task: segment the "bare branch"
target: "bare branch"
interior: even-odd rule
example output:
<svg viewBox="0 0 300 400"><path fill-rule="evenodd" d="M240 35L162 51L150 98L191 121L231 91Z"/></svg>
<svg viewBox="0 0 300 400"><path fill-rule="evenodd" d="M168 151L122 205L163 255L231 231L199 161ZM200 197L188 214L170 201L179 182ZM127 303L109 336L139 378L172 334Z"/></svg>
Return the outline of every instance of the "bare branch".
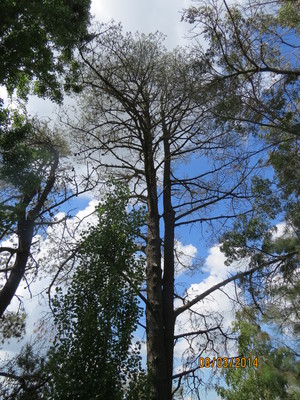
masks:
<svg viewBox="0 0 300 400"><path fill-rule="evenodd" d="M201 294L197 296L192 300L188 302L184 305L178 308L174 311L174 315L175 319L182 313L208 296L217 290L231 282L242 278L251 275L255 272L262 268L260 265L247 271L238 273L232 276L213 286L212 287Z"/></svg>

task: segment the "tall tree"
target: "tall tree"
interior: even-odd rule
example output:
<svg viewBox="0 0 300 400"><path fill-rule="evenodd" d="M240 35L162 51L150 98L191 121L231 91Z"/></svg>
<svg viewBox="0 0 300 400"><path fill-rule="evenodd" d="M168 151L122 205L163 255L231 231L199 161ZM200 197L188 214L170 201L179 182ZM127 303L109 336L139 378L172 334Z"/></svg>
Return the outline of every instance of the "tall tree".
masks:
<svg viewBox="0 0 300 400"><path fill-rule="evenodd" d="M144 258L138 255L137 237L142 223L144 223L144 209L127 212L128 194L124 188L117 185L98 209L99 224L89 231L88 235L82 239L76 258L79 263L66 293L62 294L62 289L58 289L53 302L54 321L57 332L53 346L50 350L47 371L49 378L47 399L83 399L87 398L108 399L147 399L147 383L145 375L141 369L137 345L132 344L133 333L137 326L140 310L137 299L137 294L142 282Z"/></svg>
<svg viewBox="0 0 300 400"><path fill-rule="evenodd" d="M200 6L189 8L186 13L187 20L196 25L208 42L208 50L206 54L215 70L214 81L219 83L221 89L228 88L220 104L218 118L232 125L232 129L254 131L261 142L269 150L263 166L268 168L268 178L256 177L252 183L252 192L255 198L252 213L240 217L235 221L232 232L222 237L224 250L229 262L240 260L244 263L266 266L242 282L248 303L255 304L264 317L264 323L277 324L283 334L289 334L289 340L299 339L299 191L299 125L300 121L299 102L299 31L300 11L298 1L256 1L231 5L226 0L202 2Z"/></svg>
<svg viewBox="0 0 300 400"><path fill-rule="evenodd" d="M236 131L253 130L268 150L265 166L273 168L267 179L256 178L253 182L253 194L256 198L252 214L237 219L232 233L225 236L223 248L230 261L248 257L252 263L273 264L277 259L277 268L265 271L266 275L258 274L258 281L250 283L253 300L257 297L257 305L264 302L262 294L272 294L272 299L277 301L286 293L286 310L281 309L281 314L286 316L286 321L294 321L294 328L298 327L299 281L298 275L299 261L299 128L300 121L299 102L299 83L300 69L298 53L300 10L297 1L277 1L266 2L258 0L229 6L227 0L202 2L200 7L192 7L187 10L185 16L188 21L195 24L208 42L208 50L206 55L215 71L213 80L219 83L220 90L227 89L218 109L219 113L218 118L230 124ZM268 275L269 279L276 274L277 284L264 286L266 291L262 291L259 282ZM286 225L284 234L276 238L275 232L277 223L282 222ZM277 309L277 316L279 308L273 303L269 311Z"/></svg>
<svg viewBox="0 0 300 400"><path fill-rule="evenodd" d="M241 136L232 135L225 125L213 123L211 110L214 106L214 86L206 90L207 74L205 59L200 61L191 53L178 49L170 53L163 48L160 35L123 35L119 27L103 27L101 32L80 49L82 64L80 84L84 87L84 96L79 100L83 111L76 126L69 119L68 126L74 128L74 140L80 144L79 154L87 155L96 167L114 175L116 179L131 181L132 197L147 205L147 233L144 237L147 262L146 271L146 322L148 371L151 384L151 399L172 399L172 379L177 379L179 388L182 378L195 370L173 375L173 352L175 339L207 334L208 341L212 332L223 332L217 321L213 327L206 324L205 316L199 317L198 325L203 327L193 332L187 332L177 337L174 332L176 318L184 312L194 312L191 307L228 283L252 272L246 271L231 277L192 299L181 297L182 305L174 310L175 250L175 230L190 224L229 220L236 214L228 209L232 203L238 208L238 202L247 199L247 177L251 174L253 166L250 161ZM181 162L191 163L192 167L180 168ZM224 208L218 208L221 201Z"/></svg>

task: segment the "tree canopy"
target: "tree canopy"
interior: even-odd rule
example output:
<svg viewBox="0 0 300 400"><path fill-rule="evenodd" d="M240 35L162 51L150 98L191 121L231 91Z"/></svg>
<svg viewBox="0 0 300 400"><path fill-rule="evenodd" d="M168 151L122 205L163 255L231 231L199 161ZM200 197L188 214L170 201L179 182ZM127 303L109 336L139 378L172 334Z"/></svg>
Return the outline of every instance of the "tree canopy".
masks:
<svg viewBox="0 0 300 400"><path fill-rule="evenodd" d="M223 249L230 262L248 258L253 265L262 265L262 271L252 276L248 288L252 296L252 301L264 308L264 296L268 305L268 313L274 315L275 308L280 314L278 306L285 292L288 299L285 310L281 309L288 322L293 320L296 331L299 318L297 314L299 283L298 273L299 263L299 194L298 189L299 151L299 59L297 53L299 49L299 8L296 1L274 1L270 2L256 1L230 7L225 0L218 2L206 2L198 8L193 6L186 13L187 20L196 24L205 37L209 45L206 55L215 71L215 79L220 85L220 90L227 89L218 107L219 117L237 131L253 131L267 153L261 160L261 167L252 181L253 209L251 213L239 216L234 222L232 233L227 232L221 239ZM284 232L277 235L277 226L280 221L284 226ZM268 177L263 177L262 168L269 168ZM262 283L268 275L269 284ZM270 296L274 301L270 307Z"/></svg>
<svg viewBox="0 0 300 400"><path fill-rule="evenodd" d="M18 1L2 0L0 7L2 18L0 32L0 84L5 86L10 94L17 88L19 96L25 97L28 92L30 82L34 81L34 92L40 96L58 100L62 98L60 77L64 74L73 57L73 51L87 36L87 30L90 17L89 13L90 5L90 0L53 1L29 1L24 0Z"/></svg>

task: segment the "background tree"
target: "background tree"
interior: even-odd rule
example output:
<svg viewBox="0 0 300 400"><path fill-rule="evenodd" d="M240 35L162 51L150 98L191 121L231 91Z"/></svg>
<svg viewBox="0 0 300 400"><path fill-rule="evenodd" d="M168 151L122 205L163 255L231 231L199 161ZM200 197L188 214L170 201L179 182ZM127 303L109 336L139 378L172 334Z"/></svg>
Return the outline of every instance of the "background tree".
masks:
<svg viewBox="0 0 300 400"><path fill-rule="evenodd" d="M0 209L1 227L0 240L11 240L13 234L17 234L18 242L16 246L4 245L0 247L2 268L5 278L0 294L0 316L2 316L13 297L20 282L24 277L30 255L33 237L38 225L47 220L55 207L51 197L59 185L61 197L56 199L56 207L70 196L71 187L67 195L66 182L62 182L62 171L59 166L59 155L66 153L57 135L51 134L47 128L31 121L26 116L26 112L12 112L4 108L2 98L0 104L0 155L1 169L0 176L2 192ZM62 101L62 83L61 76L74 66L73 51L86 35L89 22L89 0L47 2L35 1L1 2L0 9L2 20L0 31L0 84L5 86L11 96L16 89L18 96L25 100L30 90L42 97L46 96L56 101ZM79 192L74 184L72 196Z"/></svg>
<svg viewBox="0 0 300 400"><path fill-rule="evenodd" d="M73 60L73 52L76 47L86 36L90 18L89 12L90 6L90 0L53 1L29 1L24 0L16 2L5 0L0 4L0 12L2 16L0 31L0 84L5 86L10 94L16 89L21 97L27 96L30 82L34 82L34 92L40 96L58 100L62 99L61 82L59 77L64 76Z"/></svg>
<svg viewBox="0 0 300 400"><path fill-rule="evenodd" d="M35 262L32 252L33 239L41 230L45 226L58 223L53 217L59 206L71 198L88 190L90 183L84 180L76 179L76 173L70 174L66 166L60 165L60 156L64 158L67 154L66 144L57 134L50 131L45 124L29 121L17 114L12 123L8 123L7 129L3 130L0 142L1 150L0 182L2 189L0 197L1 201L0 210L1 219L0 228L0 237L2 242L0 247L2 286L0 292L0 315L2 316L15 294L22 279L36 278L40 266ZM39 239L35 244L36 249L39 245Z"/></svg>
<svg viewBox="0 0 300 400"><path fill-rule="evenodd" d="M232 232L220 238L223 242L223 249L230 262L239 260L250 265L260 265L262 268L241 283L246 290L246 303L256 305L263 316L265 323L276 324L282 334L288 334L289 342L297 353L296 341L299 337L299 193L299 93L299 6L296 1L275 1L267 2L257 1L231 6L225 1L207 2L199 8L193 7L187 10L186 17L191 23L196 24L208 42L208 50L205 54L210 60L214 73L213 83L218 82L220 88L225 94L218 108L218 117L229 124L239 132L243 130L254 131L260 142L268 151L267 157L262 158L261 165L268 171L267 178L257 177L252 181L252 192L255 199L252 212L236 219Z"/></svg>
<svg viewBox="0 0 300 400"><path fill-rule="evenodd" d="M16 234L18 239L17 247L11 243L1 246L0 250L2 255L1 261L2 267L1 272L7 276L0 293L0 315L2 316L14 295L21 280L24 276L30 254L30 250L37 221L42 221L44 214L51 212L50 193L54 190L59 160L59 152L62 147L57 139L53 138L46 128L38 125L34 126L17 115L16 120L9 124L1 136L1 165L0 174L2 190L1 197L1 240L11 239L11 235Z"/></svg>
<svg viewBox="0 0 300 400"><path fill-rule="evenodd" d="M213 72L212 77L212 83L217 83L224 96L218 109L220 117L232 123L233 127L241 129L243 125L261 132L273 130L280 135L283 131L287 134L297 135L299 120L299 103L298 99L300 70L298 53L299 45L299 8L296 1L281 1L277 0L268 2L258 0L229 6L226 0L214 1L201 2L201 7L192 7L186 10L185 18L196 27L207 43L207 50L205 51L198 47L199 57L206 57Z"/></svg>
<svg viewBox="0 0 300 400"><path fill-rule="evenodd" d="M98 209L99 223L82 240L76 257L79 263L65 295L59 287L53 302L54 321L57 331L54 344L50 350L47 371L49 378L47 399L82 399L86 398L147 399L147 383L145 374L141 369L138 344L132 344L133 334L137 326L140 310L137 299L137 294L143 279L143 270L144 258L137 254L138 249L136 240L143 222L143 210L132 210L127 213L128 192L118 185L107 195L107 199Z"/></svg>
<svg viewBox="0 0 300 400"><path fill-rule="evenodd" d="M238 353L239 357L243 357L257 359L258 366L242 368L231 368L223 369L223 373L227 387L218 386L217 391L221 398L233 400L240 399L300 399L300 394L299 379L300 367L299 363L288 347L274 348L272 341L268 333L263 331L260 326L261 322L257 318L257 311L249 309L245 309L237 314L237 319L234 324L234 330L239 333L238 342Z"/></svg>
<svg viewBox="0 0 300 400"><path fill-rule="evenodd" d="M242 130L253 130L262 144L268 151L268 156L263 159L262 166L269 167L268 179L257 178L253 181L252 192L255 199L252 213L237 219L232 233L223 237L224 243L223 248L230 261L248 257L249 263L271 264L277 268L258 273L259 279L248 285L254 298L258 294L257 303L263 302L263 294L272 293L277 299L282 298L284 291L289 299L285 311L281 307L281 315L285 314L287 320L294 321L294 327L298 326L299 280L298 276L299 260L299 175L299 125L300 121L299 104L299 77L300 73L298 52L299 48L299 7L296 1L251 2L241 5L230 6L224 1L208 2L198 8L192 7L187 10L186 17L188 21L198 26L208 43L207 55L214 70L213 83L218 82L220 89L225 95L217 108L219 118L229 124L238 132ZM278 278L277 284L268 284L264 293L261 289L262 279L274 277L273 271ZM275 238L276 223L285 221L285 232L283 236ZM273 303L272 310L276 308Z"/></svg>
<svg viewBox="0 0 300 400"><path fill-rule="evenodd" d="M1 377L0 392L2 400L37 400L42 398L42 394L44 393L48 378L45 371L46 363L46 357L41 355L41 353L35 353L34 347L30 344L26 344L21 350L18 355L7 362L1 369L0 375Z"/></svg>

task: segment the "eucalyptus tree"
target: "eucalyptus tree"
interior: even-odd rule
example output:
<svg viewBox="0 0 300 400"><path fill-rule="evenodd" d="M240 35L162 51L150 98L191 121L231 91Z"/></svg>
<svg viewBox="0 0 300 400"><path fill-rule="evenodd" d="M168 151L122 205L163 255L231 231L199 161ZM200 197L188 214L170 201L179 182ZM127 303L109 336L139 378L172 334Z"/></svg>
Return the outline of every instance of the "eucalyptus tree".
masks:
<svg viewBox="0 0 300 400"><path fill-rule="evenodd" d="M220 102L218 118L231 125L233 129L253 131L268 151L263 167L269 170L267 178L257 177L253 180L253 193L255 197L252 213L238 217L233 225L233 229L221 238L223 250L229 262L242 260L250 266L254 264L266 266L242 281L246 301L250 306L255 305L263 317L264 323L278 328L286 344L291 347L290 351L297 354L299 347L299 201L299 86L300 67L299 62L299 32L300 10L297 1L275 1L265 2L260 0L233 4L224 0L200 2L198 7L190 7L184 16L207 41L207 56L214 71L212 80L219 83L220 90L225 94ZM204 56L200 49L198 53L200 59ZM232 383L235 378L232 373Z"/></svg>
<svg viewBox="0 0 300 400"><path fill-rule="evenodd" d="M277 300L268 311L274 317L274 311L285 316L285 323L281 320L281 324L299 325L299 315L297 311L299 304L299 150L299 126L300 122L299 101L299 79L300 75L299 54L299 33L300 11L298 1L275 1L265 2L260 0L230 5L226 0L201 2L198 7L191 7L186 11L185 18L197 27L199 34L204 34L208 46L207 55L214 70L214 80L219 83L220 90L227 89L219 107L219 117L236 129L253 130L268 150L267 166L274 168L267 179L256 178L254 185L257 199L254 206L255 212L236 221L232 234L224 237L224 250L231 259L238 259L247 257L250 262L272 263L277 258L276 280L267 286L267 291L263 293L260 286L252 285L252 299L263 307L262 294L272 294L272 298ZM284 222L285 230L282 235L275 234L277 222ZM285 309L281 308L284 292L286 296ZM200 60L203 55L199 54Z"/></svg>
<svg viewBox="0 0 300 400"><path fill-rule="evenodd" d="M209 326L204 316L199 316L191 307L234 280L251 273L251 271L240 272L191 299L184 293L181 297L175 290L175 238L176 230L186 226L230 220L248 199L248 179L256 165L247 152L243 135L230 132L227 126L214 119L214 85L210 85L209 68L205 60L199 60L194 53L179 49L169 52L162 46L162 35L123 35L120 26L103 26L97 35L80 48L81 70L79 83L84 91L78 100L77 121L71 118L66 121L68 128L73 129L73 139L78 145L77 154L90 159L96 169L104 174L111 174L116 179L128 181L132 190L131 197L147 207L147 232L143 236L146 258L146 314L147 360L152 399L172 399L172 377L179 389L182 378L194 372L196 368L173 375L173 361L174 341L180 338L188 338L207 335L208 343L215 332L223 333L219 322ZM198 328L193 332L186 332L177 337L174 333L176 318L188 311L198 315ZM175 310L174 303L175 296L180 304Z"/></svg>
<svg viewBox="0 0 300 400"><path fill-rule="evenodd" d="M299 33L300 9L297 1L287 1L275 0L267 2L259 0L229 4L226 0L214 1L207 0L196 7L191 7L185 11L185 19L192 24L197 32L206 41L207 49L205 53L198 47L199 61L204 57L208 59L213 72L212 79L217 85L221 94L218 110L218 117L232 125L232 129L251 130L264 142L270 153L269 164L273 165L279 178L283 174L279 172L276 160L276 154L280 157L280 152L288 160L291 155L294 164L297 157L297 143L299 136L299 79L300 75L299 54ZM290 171L294 176L296 168L291 167ZM289 157L285 148L290 148Z"/></svg>
<svg viewBox="0 0 300 400"><path fill-rule="evenodd" d="M299 102L298 98L300 69L299 60L299 31L300 11L296 1L284 1L276 0L268 2L258 0L240 3L229 4L226 0L214 1L207 0L196 6L188 8L185 13L185 19L193 25L197 33L206 41L207 47L205 52L199 49L199 58L206 56L214 72L214 80L218 82L224 97L222 104L232 106L220 108L221 117L237 124L246 124L253 129L258 130L262 128L268 131L273 129L279 136L282 130L286 134L298 136L299 110Z"/></svg>

